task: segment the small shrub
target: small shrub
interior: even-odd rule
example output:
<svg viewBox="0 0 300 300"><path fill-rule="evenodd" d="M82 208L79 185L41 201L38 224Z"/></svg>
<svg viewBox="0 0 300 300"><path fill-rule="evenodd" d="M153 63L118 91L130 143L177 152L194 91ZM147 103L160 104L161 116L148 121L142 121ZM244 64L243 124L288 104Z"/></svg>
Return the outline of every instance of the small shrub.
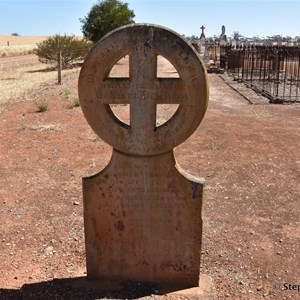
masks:
<svg viewBox="0 0 300 300"><path fill-rule="evenodd" d="M69 89L65 89L63 90L58 94L61 96L66 99L69 99L71 95L71 91Z"/></svg>
<svg viewBox="0 0 300 300"><path fill-rule="evenodd" d="M223 148L221 146L216 144L212 144L211 149L215 151L221 150Z"/></svg>
<svg viewBox="0 0 300 300"><path fill-rule="evenodd" d="M88 140L93 141L91 142L96 142L100 140L100 136L99 138L96 134L96 136L89 137Z"/></svg>
<svg viewBox="0 0 300 300"><path fill-rule="evenodd" d="M37 112L43 112L47 111L48 107L48 102L45 100L38 100L36 101L35 101L37 108Z"/></svg>
<svg viewBox="0 0 300 300"><path fill-rule="evenodd" d="M74 107L79 107L80 106L80 102L79 97L74 97L72 103L73 101Z"/></svg>
<svg viewBox="0 0 300 300"><path fill-rule="evenodd" d="M58 53L61 52L62 67L65 68L70 66L76 61L84 59L92 45L92 43L86 39L79 39L74 36L66 36L56 35L49 38L42 42L37 44L37 48L33 51L37 54L39 58L40 62L49 64L53 63L57 63L58 59Z"/></svg>
<svg viewBox="0 0 300 300"><path fill-rule="evenodd" d="M81 106L80 105L80 102L78 97L73 97L70 101L69 105L66 107L70 109L77 107Z"/></svg>

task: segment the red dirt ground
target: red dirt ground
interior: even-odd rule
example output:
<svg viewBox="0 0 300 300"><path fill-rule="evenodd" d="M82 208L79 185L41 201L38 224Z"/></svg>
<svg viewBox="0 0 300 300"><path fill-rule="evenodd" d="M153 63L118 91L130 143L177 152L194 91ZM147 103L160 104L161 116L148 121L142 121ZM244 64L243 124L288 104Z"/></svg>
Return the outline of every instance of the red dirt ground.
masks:
<svg viewBox="0 0 300 300"><path fill-rule="evenodd" d="M201 272L213 277L219 299L300 299L300 293L287 284L300 286L300 270L299 177L299 105L271 105L258 96L254 106L230 88L220 76L211 74L209 80L211 95L207 113L198 129L186 142L175 149L176 158L183 169L206 180L203 220L204 221ZM137 286L128 285L124 291L106 292L102 290L73 288L73 284L80 277L85 275L85 257L81 179L84 175L98 172L109 162L112 148L97 138L85 121L80 108L67 109L70 99L65 98L67 89L77 94L78 73L65 77L63 86L51 85L39 89L39 98L47 101L49 105L47 112L37 113L37 105L33 100L0 106L0 204L1 233L0 238L0 299L130 299L142 297L146 299L159 299L152 287L141 284ZM169 112L167 107L162 114ZM254 97L249 91L248 97Z"/></svg>

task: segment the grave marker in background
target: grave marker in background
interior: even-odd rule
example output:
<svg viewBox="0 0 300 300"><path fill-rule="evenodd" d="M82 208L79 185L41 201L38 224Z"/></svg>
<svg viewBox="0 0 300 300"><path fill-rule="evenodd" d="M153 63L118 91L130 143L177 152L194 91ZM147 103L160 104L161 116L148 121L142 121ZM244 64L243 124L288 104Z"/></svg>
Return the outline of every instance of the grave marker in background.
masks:
<svg viewBox="0 0 300 300"><path fill-rule="evenodd" d="M202 230L201 210L203 201L202 197L204 181L188 174L181 169L174 158L173 148L185 141L198 127L205 113L208 99L208 89L205 70L195 50L173 31L159 26L143 24L127 25L112 32L98 42L87 57L81 70L79 82L79 93L82 110L88 122L97 135L113 147L112 157L107 167L94 176L83 178L84 215L87 268L88 279L122 281L128 280L152 282L188 287L198 286ZM179 74L179 78L157 78L157 55L163 56L171 62ZM179 106L173 117L161 126L156 125L156 104L178 104ZM125 55L129 55L129 78L108 78L111 68ZM113 113L108 104L130 104L130 125L121 122Z"/></svg>
<svg viewBox="0 0 300 300"><path fill-rule="evenodd" d="M203 25L199 28L201 29L201 33L199 41L199 45L200 57L203 58L205 54L205 46L206 38L204 32L205 27Z"/></svg>
<svg viewBox="0 0 300 300"><path fill-rule="evenodd" d="M222 31L220 37L220 46L226 46L227 44L227 37L225 33L226 30L225 25L222 25L221 30Z"/></svg>

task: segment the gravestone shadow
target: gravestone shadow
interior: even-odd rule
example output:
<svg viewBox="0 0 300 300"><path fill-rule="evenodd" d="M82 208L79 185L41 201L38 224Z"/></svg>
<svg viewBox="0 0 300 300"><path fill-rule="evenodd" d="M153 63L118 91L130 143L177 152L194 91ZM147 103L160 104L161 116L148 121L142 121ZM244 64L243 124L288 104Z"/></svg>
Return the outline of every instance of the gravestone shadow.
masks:
<svg viewBox="0 0 300 300"><path fill-rule="evenodd" d="M0 289L0 300L41 300L39 299L47 300L69 300L73 299L80 300L109 299L137 299L145 297L148 299L156 299L155 296L162 295L176 291L179 287L164 287L157 284L134 282L128 281L119 286L106 284L100 287L86 280L86 277L78 277L74 278L53 279L53 280L35 283L25 284L19 289Z"/></svg>
<svg viewBox="0 0 300 300"><path fill-rule="evenodd" d="M58 67L51 67L44 69L44 68L36 70L30 70L26 72L30 74L39 73L47 73L52 72L58 69L56 68Z"/></svg>

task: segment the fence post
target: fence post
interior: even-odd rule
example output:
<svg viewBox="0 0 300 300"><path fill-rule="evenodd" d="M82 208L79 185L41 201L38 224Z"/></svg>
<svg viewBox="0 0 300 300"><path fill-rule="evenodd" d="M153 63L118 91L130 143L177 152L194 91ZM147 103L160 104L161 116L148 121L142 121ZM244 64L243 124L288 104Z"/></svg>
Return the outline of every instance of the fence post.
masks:
<svg viewBox="0 0 300 300"><path fill-rule="evenodd" d="M281 50L279 47L277 50L276 56L275 60L276 58L276 73L275 90L276 94L275 95L276 98L279 98L279 94L280 78L280 72L281 56Z"/></svg>
<svg viewBox="0 0 300 300"><path fill-rule="evenodd" d="M58 57L57 61L58 59L58 84L61 84L61 80L62 64L61 55L61 51L60 51L56 54L58 55L57 59Z"/></svg>

